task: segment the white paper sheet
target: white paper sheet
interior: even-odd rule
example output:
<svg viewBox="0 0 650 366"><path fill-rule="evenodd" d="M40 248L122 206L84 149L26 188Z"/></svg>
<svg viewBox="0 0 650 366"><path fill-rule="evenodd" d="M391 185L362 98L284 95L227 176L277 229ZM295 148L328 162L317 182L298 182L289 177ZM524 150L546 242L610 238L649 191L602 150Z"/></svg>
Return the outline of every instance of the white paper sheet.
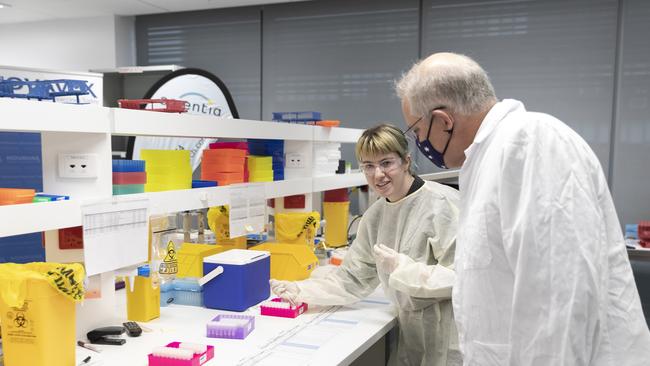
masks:
<svg viewBox="0 0 650 366"><path fill-rule="evenodd" d="M266 205L265 192L265 188L264 184L247 183L242 185L233 185L229 186L230 203L230 237L233 238L242 236L253 233L261 233L264 229L264 224Z"/></svg>
<svg viewBox="0 0 650 366"><path fill-rule="evenodd" d="M84 249L84 259L87 275L93 275L145 262L148 256L148 219L149 200L126 200L113 198L107 201L83 205L81 209L82 214Z"/></svg>

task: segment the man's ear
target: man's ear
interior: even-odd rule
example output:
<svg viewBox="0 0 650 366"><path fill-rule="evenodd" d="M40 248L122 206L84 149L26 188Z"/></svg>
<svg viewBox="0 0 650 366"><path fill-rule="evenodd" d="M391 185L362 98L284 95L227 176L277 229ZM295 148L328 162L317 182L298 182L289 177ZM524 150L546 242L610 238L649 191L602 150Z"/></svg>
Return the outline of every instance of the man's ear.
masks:
<svg viewBox="0 0 650 366"><path fill-rule="evenodd" d="M441 119L442 119L445 128L444 129L448 132L452 130L455 122L453 116L446 110L443 109L433 110L432 113L433 115Z"/></svg>

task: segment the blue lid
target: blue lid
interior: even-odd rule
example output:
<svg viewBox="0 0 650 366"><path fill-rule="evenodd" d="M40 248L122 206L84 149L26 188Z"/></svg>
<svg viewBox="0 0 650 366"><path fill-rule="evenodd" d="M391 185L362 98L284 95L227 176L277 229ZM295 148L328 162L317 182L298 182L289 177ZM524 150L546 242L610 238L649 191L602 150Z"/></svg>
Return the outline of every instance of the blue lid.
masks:
<svg viewBox="0 0 650 366"><path fill-rule="evenodd" d="M196 188L213 187L218 186L218 184L216 181L200 180L192 180L192 188Z"/></svg>
<svg viewBox="0 0 650 366"><path fill-rule="evenodd" d="M145 172L145 160L129 160L114 159L112 162L112 172Z"/></svg>
<svg viewBox="0 0 650 366"><path fill-rule="evenodd" d="M149 277L150 275L150 269L149 265L144 265L139 267L138 268L138 276Z"/></svg>
<svg viewBox="0 0 650 366"><path fill-rule="evenodd" d="M321 113L313 111L292 111L288 112L272 112L272 117L273 121L294 122L302 122L317 121L321 120Z"/></svg>

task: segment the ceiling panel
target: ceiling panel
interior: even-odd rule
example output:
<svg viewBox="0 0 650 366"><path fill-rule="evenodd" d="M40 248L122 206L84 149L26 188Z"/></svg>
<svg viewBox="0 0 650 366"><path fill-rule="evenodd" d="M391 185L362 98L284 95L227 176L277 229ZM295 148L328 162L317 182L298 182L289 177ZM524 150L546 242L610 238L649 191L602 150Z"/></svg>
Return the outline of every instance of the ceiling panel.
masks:
<svg viewBox="0 0 650 366"><path fill-rule="evenodd" d="M94 17L116 15L126 16L209 9L292 2L304 0L174 0L0 0L0 3L10 5L10 7L0 9L0 24L40 21L59 19Z"/></svg>

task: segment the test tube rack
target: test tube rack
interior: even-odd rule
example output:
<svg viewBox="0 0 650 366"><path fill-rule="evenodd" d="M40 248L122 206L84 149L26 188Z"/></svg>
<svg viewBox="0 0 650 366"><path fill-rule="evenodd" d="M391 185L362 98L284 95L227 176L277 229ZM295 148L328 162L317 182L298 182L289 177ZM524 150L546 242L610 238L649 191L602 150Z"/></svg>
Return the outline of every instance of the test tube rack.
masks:
<svg viewBox="0 0 650 366"><path fill-rule="evenodd" d="M159 347L150 354L148 356L149 361L148 366L201 366L214 357L214 347L210 345L202 345L177 342L172 342L163 347ZM192 355L188 355L191 351Z"/></svg>
<svg viewBox="0 0 650 366"><path fill-rule="evenodd" d="M213 338L242 339L246 338L253 330L255 325L255 317L250 315L226 314L220 314L207 323L206 330L206 337Z"/></svg>
<svg viewBox="0 0 650 366"><path fill-rule="evenodd" d="M261 315L273 316L280 317L290 318L294 318L308 310L308 307L306 303L299 303L295 305L292 305L288 302L286 302L279 298L275 298L271 300L261 303L260 307Z"/></svg>

